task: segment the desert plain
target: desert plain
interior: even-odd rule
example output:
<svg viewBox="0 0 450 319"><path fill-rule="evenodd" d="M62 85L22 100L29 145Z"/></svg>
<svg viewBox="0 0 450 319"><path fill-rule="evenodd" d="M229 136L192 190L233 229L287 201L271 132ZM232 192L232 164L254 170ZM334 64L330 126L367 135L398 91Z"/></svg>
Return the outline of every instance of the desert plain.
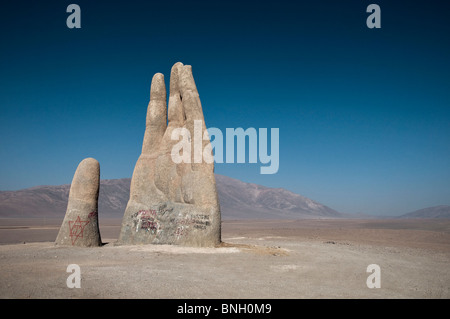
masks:
<svg viewBox="0 0 450 319"><path fill-rule="evenodd" d="M58 246L54 244L62 219L38 218L2 218L0 222L0 298L213 298L364 298L450 298L450 219L311 219L289 220L222 220L222 245L214 248L198 248L163 245L119 245L115 244L120 231L121 219L100 219L100 229L103 243L103 247L87 248ZM69 264L78 264L81 271L81 288L68 288L66 281L71 274L66 271ZM380 288L368 288L366 282L369 275L367 266L376 263L380 268Z"/></svg>

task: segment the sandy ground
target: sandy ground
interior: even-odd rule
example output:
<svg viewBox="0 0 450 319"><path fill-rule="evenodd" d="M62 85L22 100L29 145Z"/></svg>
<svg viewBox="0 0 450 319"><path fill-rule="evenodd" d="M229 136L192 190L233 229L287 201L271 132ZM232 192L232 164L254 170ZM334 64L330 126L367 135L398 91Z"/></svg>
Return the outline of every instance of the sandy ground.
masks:
<svg viewBox="0 0 450 319"><path fill-rule="evenodd" d="M101 220L101 230L104 246L97 248L58 247L53 245L61 220L0 219L0 298L450 298L450 220L309 220L287 221L224 221L222 237L224 244L217 248L194 248L160 245L118 246L114 244L119 232L120 220ZM381 269L381 288L369 289L365 283L369 274L366 270L369 264L378 264ZM68 264L78 264L81 270L81 288L68 288L65 281L69 275L66 271Z"/></svg>

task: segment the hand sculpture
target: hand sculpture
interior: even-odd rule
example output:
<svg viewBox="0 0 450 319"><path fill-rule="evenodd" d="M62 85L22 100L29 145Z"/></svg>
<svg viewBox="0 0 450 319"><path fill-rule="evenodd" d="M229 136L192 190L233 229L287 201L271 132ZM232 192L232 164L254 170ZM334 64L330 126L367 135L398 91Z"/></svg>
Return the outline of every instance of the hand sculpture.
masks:
<svg viewBox="0 0 450 319"><path fill-rule="evenodd" d="M70 190L67 208L65 217L61 226L55 243L58 245L68 245L86 247L101 246L102 244L99 228L98 217L98 202L100 179L100 166L97 160L90 158L85 158L78 166L73 178Z"/></svg>
<svg viewBox="0 0 450 319"><path fill-rule="evenodd" d="M200 134L202 156L204 152L212 158L211 146L207 133L198 92L193 77L191 67L178 62L172 67L170 79L170 90L168 112L166 105L166 91L163 74L157 73L152 79L142 151L134 170L130 187L130 198L124 214L118 244L173 244L193 246L215 246L221 242L221 218L214 174L214 161L198 160L198 149L194 150L194 146L190 138ZM173 148L181 141L172 138L173 132L182 129L189 132L189 147L181 149L180 155L188 160L179 163L173 160L172 154L179 152L181 148Z"/></svg>

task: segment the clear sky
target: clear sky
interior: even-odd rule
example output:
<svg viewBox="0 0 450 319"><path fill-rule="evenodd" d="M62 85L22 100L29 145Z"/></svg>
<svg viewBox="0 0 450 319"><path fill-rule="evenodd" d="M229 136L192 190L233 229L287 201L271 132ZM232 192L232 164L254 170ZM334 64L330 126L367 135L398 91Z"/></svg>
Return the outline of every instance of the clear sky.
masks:
<svg viewBox="0 0 450 319"><path fill-rule="evenodd" d="M260 164L216 164L216 173L271 187L282 187L310 198L342 212L382 215L397 215L429 206L450 204L450 29L448 1L234 1L58 1L9 1L0 8L1 49L0 54L0 190L13 190L40 185L54 185L70 183L77 165L83 158L94 157L100 162L102 179L130 177L141 150L151 78L155 72L164 73L167 85L171 66L178 61L192 65L204 112L207 126L221 128L280 128L280 165L278 173L273 175L259 175ZM68 29L66 8L71 2L81 6L81 29ZM368 29L366 8L371 2L381 6L381 29Z"/></svg>

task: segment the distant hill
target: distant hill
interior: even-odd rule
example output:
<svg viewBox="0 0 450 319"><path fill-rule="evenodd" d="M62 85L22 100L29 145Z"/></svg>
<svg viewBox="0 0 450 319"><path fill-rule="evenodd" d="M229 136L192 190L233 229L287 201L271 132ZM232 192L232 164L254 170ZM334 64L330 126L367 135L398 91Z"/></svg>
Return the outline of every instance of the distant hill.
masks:
<svg viewBox="0 0 450 319"><path fill-rule="evenodd" d="M40 186L14 191L0 191L0 217L63 217L66 211L68 198L70 189L70 184L55 186ZM113 217L120 217L123 215L129 196L130 179L116 179L112 180L101 180L99 200L99 211L102 216Z"/></svg>
<svg viewBox="0 0 450 319"><path fill-rule="evenodd" d="M216 175L216 181L223 218L237 219L246 218L246 219L267 218L292 219L303 218L340 218L350 216L338 212L322 204L300 195L281 188L270 188L256 184L246 183L239 180L220 175Z"/></svg>
<svg viewBox="0 0 450 319"><path fill-rule="evenodd" d="M401 218L450 218L450 206L446 205L441 205L439 206L429 207L412 212L399 216Z"/></svg>
<svg viewBox="0 0 450 319"><path fill-rule="evenodd" d="M272 219L326 218L331 218L350 217L312 200L281 188L270 188L256 184L246 183L239 180L216 174L216 180L223 219L255 219L259 218ZM66 210L70 185L61 185L59 186L39 186L16 191L0 191L0 217L63 217ZM101 180L99 203L99 213L101 217L122 217L129 197L130 178L123 179Z"/></svg>

